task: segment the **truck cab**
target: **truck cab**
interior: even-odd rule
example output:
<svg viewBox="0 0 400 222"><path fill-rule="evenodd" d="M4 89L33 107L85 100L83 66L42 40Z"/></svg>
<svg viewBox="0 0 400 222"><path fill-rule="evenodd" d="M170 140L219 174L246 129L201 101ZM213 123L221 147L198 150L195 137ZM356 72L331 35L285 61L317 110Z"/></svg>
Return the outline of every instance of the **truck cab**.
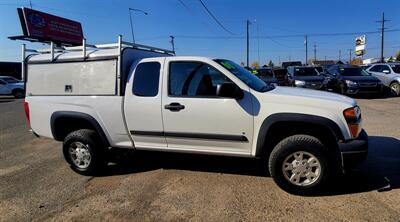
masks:
<svg viewBox="0 0 400 222"><path fill-rule="evenodd" d="M333 175L364 159L368 151L367 135L363 129L360 109L354 99L340 95L306 89L282 87L267 84L242 67L229 60L190 56L175 56L169 51L120 42L112 49L98 45L87 50L85 45L78 49L61 51L58 57L50 53L33 56L26 61L27 91L25 109L33 131L37 135L51 138L63 142L63 153L71 168L80 174L93 175L107 165L110 150L117 149L164 151L259 158L264 160L269 172L277 184L286 191L299 194L310 193L322 188ZM37 85L44 78L48 85Z"/></svg>

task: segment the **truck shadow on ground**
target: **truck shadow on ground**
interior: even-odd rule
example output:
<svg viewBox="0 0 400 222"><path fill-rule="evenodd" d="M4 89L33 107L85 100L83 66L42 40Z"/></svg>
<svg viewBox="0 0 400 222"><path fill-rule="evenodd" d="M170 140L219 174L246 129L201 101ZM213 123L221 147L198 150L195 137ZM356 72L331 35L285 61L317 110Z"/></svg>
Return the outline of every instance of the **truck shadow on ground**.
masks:
<svg viewBox="0 0 400 222"><path fill-rule="evenodd" d="M229 174L233 174L251 176L268 177L267 162L261 159L254 159L230 157L214 156L160 152L152 152L138 151L133 153L119 153L116 155L116 164L109 165L100 177L105 176L131 174L161 169L169 169ZM369 136L369 153L367 159L363 164L349 172L345 175L337 178L329 184L325 190L314 196L325 196L340 195L373 191L386 191L400 188L400 142L397 138L377 136Z"/></svg>

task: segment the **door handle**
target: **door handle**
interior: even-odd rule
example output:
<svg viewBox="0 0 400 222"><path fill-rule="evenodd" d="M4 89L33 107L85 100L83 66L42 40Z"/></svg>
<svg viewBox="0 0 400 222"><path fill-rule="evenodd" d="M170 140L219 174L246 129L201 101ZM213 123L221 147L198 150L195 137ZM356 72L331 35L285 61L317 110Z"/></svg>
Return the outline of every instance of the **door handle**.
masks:
<svg viewBox="0 0 400 222"><path fill-rule="evenodd" d="M180 111L180 110L185 108L185 106L180 104L181 103L171 103L169 104L164 106L165 109L169 109L171 111L175 112Z"/></svg>

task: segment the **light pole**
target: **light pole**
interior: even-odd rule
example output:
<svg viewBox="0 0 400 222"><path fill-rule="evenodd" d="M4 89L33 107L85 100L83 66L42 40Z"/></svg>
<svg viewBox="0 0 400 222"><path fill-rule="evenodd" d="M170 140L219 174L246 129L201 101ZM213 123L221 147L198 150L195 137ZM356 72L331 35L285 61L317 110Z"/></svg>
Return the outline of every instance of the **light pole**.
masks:
<svg viewBox="0 0 400 222"><path fill-rule="evenodd" d="M148 15L148 13L142 10L133 8L129 8L130 22L131 29L132 39L133 43L135 43L135 41L133 29L133 25L131 12L134 11L140 12L144 14L144 15Z"/></svg>

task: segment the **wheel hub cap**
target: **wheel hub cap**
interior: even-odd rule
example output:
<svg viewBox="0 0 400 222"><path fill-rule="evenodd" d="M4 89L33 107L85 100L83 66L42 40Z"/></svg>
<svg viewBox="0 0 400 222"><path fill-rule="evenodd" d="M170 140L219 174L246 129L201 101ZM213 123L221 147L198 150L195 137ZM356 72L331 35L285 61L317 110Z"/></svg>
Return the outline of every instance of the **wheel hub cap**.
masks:
<svg viewBox="0 0 400 222"><path fill-rule="evenodd" d="M315 156L310 153L303 151L299 151L289 155L283 162L282 170L285 178L291 183L298 186L308 186L312 184L320 178L321 172L321 165L319 161Z"/></svg>
<svg viewBox="0 0 400 222"><path fill-rule="evenodd" d="M88 145L84 145L83 143L79 142L74 142L70 144L69 151L70 157L74 165L75 165L78 167L83 169L88 167L90 165L91 159L91 155L88 148Z"/></svg>

